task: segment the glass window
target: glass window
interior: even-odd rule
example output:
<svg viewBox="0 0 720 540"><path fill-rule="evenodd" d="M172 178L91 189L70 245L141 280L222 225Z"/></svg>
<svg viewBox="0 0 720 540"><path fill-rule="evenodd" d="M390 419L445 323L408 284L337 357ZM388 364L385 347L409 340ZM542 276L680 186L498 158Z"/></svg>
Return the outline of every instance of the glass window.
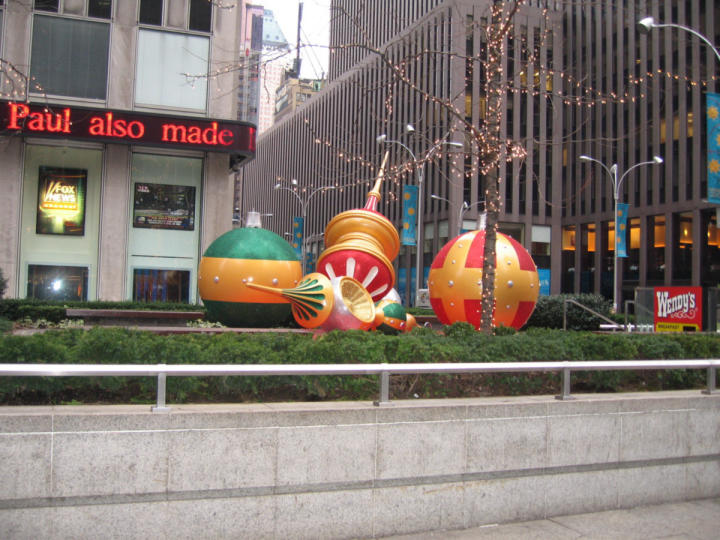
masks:
<svg viewBox="0 0 720 540"><path fill-rule="evenodd" d="M595 263L596 241L596 227L594 223L581 225L581 230L582 234L581 238L580 263L580 293L592 293L594 289Z"/></svg>
<svg viewBox="0 0 720 540"><path fill-rule="evenodd" d="M112 0L89 0L88 5L88 16L107 19L111 19L112 5Z"/></svg>
<svg viewBox="0 0 720 540"><path fill-rule="evenodd" d="M211 24L212 2L208 0L190 0L190 6L189 29L206 32L210 32L211 28Z"/></svg>
<svg viewBox="0 0 720 540"><path fill-rule="evenodd" d="M34 8L37 10L47 11L54 12L58 12L58 0L35 0L34 4Z"/></svg>
<svg viewBox="0 0 720 540"><path fill-rule="evenodd" d="M45 300L73 301L87 301L88 275L88 267L67 266L33 265L28 265L27 297Z"/></svg>
<svg viewBox="0 0 720 540"><path fill-rule="evenodd" d="M139 33L137 71L135 90L135 100L137 105L157 106L181 109L206 110L206 103L209 45L209 39L205 37L141 29Z"/></svg>
<svg viewBox="0 0 720 540"><path fill-rule="evenodd" d="M635 281L639 280L640 239L640 218L633 218L629 220L629 236L625 239L627 247L627 256L624 267L624 279Z"/></svg>
<svg viewBox="0 0 720 540"><path fill-rule="evenodd" d="M720 211L716 209L703 210L701 215L703 223L703 229L706 233L707 240L702 250L701 277L701 284L708 286L716 286L720 281L720 229L718 226L718 214Z"/></svg>
<svg viewBox="0 0 720 540"><path fill-rule="evenodd" d="M105 100L107 83L109 39L109 24L104 23L37 15L35 15L32 42L32 56L30 74L33 80L30 92L37 93Z"/></svg>
<svg viewBox="0 0 720 540"><path fill-rule="evenodd" d="M666 235L665 216L661 215L657 215L648 217L648 232L649 236L648 249L648 272L647 276L649 281L663 282L665 274L665 255Z"/></svg>
<svg viewBox="0 0 720 540"><path fill-rule="evenodd" d="M692 214L687 213L673 215L674 226L673 229L673 245L674 249L673 258L673 279L684 280L690 280L692 271L693 227Z"/></svg>
<svg viewBox="0 0 720 540"><path fill-rule="evenodd" d="M190 271L174 270L144 269L135 269L133 275L133 300L139 302L168 302L189 303L189 293Z"/></svg>
<svg viewBox="0 0 720 540"><path fill-rule="evenodd" d="M162 18L163 0L140 0L139 23L153 25L162 25Z"/></svg>
<svg viewBox="0 0 720 540"><path fill-rule="evenodd" d="M576 229L574 225L563 227L562 234L562 266L561 293L574 293L575 261L576 237Z"/></svg>

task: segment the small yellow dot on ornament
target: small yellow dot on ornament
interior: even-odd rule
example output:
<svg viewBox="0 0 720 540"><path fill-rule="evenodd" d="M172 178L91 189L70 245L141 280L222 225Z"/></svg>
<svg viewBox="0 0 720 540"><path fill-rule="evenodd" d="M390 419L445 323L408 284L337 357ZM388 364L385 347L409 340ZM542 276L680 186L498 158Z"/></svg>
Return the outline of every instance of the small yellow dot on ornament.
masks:
<svg viewBox="0 0 720 540"><path fill-rule="evenodd" d="M459 243L458 246L458 248L462 248L463 247L462 243Z"/></svg>
<svg viewBox="0 0 720 540"><path fill-rule="evenodd" d="M451 262L451 264L456 264L456 260L453 259Z"/></svg>

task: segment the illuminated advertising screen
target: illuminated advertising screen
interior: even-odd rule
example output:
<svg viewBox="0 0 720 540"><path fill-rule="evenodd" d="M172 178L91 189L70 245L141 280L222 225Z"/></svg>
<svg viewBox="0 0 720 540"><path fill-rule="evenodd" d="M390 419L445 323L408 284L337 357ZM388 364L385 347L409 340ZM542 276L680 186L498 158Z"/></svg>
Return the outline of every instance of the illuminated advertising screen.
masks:
<svg viewBox="0 0 720 540"><path fill-rule="evenodd" d="M702 327L702 287L695 287L671 286L667 287L654 287L654 324L656 332L665 332L700 331Z"/></svg>
<svg viewBox="0 0 720 540"><path fill-rule="evenodd" d="M195 187L189 186L146 183L135 183L134 199L133 226L137 228L170 229L190 231L194 230L195 210Z"/></svg>
<svg viewBox="0 0 720 540"><path fill-rule="evenodd" d="M50 234L83 236L85 228L85 207L87 176L87 170L41 166L39 170L38 191L38 203L36 229L36 234Z"/></svg>
<svg viewBox="0 0 720 540"><path fill-rule="evenodd" d="M0 101L0 130L10 133L21 133L27 135L99 142L190 149L227 153L239 160L254 156L255 148L256 127L246 122L226 120L138 113L133 111L121 111L60 106L50 107L45 104L34 104Z"/></svg>

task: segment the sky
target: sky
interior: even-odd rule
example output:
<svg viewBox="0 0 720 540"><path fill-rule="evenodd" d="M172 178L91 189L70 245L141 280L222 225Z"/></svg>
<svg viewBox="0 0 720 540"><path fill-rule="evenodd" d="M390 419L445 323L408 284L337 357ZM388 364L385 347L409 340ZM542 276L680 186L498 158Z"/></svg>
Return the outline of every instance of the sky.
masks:
<svg viewBox="0 0 720 540"><path fill-rule="evenodd" d="M329 8L331 0L303 0L303 11L301 29L301 60L301 78L321 78L323 73L327 74L328 67L329 17ZM281 28L293 52L292 56L294 59L297 33L298 0L255 0L254 4L261 5L273 11L274 16ZM307 45L322 45L313 47Z"/></svg>

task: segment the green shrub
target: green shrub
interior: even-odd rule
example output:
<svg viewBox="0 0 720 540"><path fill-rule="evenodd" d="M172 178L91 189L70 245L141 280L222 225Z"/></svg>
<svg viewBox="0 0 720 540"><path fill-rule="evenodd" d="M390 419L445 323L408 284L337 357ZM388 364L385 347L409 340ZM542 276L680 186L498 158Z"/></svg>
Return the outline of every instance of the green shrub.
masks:
<svg viewBox="0 0 720 540"><path fill-rule="evenodd" d="M7 286L7 280L4 276L2 271L0 268L0 299L2 299L6 290Z"/></svg>
<svg viewBox="0 0 720 540"><path fill-rule="evenodd" d="M85 309L106 309L139 310L184 311L196 311L205 312L204 306L179 303L158 302L154 303L125 301L120 302L102 301L90 301L86 302L76 301L68 301L64 302L33 299L0 299L0 316L13 321L18 321L27 318L33 320L44 319L53 323L57 323L66 318L66 308Z"/></svg>
<svg viewBox="0 0 720 540"><path fill-rule="evenodd" d="M559 329L563 328L563 305L565 299L571 299L614 321L611 311L611 301L599 295L591 294L580 294L576 295L562 294L564 295L540 296L534 310L524 328L538 327ZM567 303L567 330L597 330L604 321L591 313L573 304Z"/></svg>
<svg viewBox="0 0 720 540"><path fill-rule="evenodd" d="M357 331L335 331L315 336L303 333L191 334L164 336L144 331L99 326L88 331L77 329L56 329L28 336L0 334L0 363L121 364L284 364L487 362L681 358L716 358L720 352L720 337L716 334L604 334L534 328L524 332L488 335L476 331L463 322L445 328L445 336L424 327L397 336ZM327 376L169 377L167 383L168 402L256 401L338 399L373 399L377 397L377 375ZM153 403L155 399L156 377L5 377L0 379L0 404L39 404L73 402ZM557 373L520 373L392 376L391 387L394 398L557 393L561 385ZM582 372L573 374L573 392L697 388L705 386L705 370Z"/></svg>

